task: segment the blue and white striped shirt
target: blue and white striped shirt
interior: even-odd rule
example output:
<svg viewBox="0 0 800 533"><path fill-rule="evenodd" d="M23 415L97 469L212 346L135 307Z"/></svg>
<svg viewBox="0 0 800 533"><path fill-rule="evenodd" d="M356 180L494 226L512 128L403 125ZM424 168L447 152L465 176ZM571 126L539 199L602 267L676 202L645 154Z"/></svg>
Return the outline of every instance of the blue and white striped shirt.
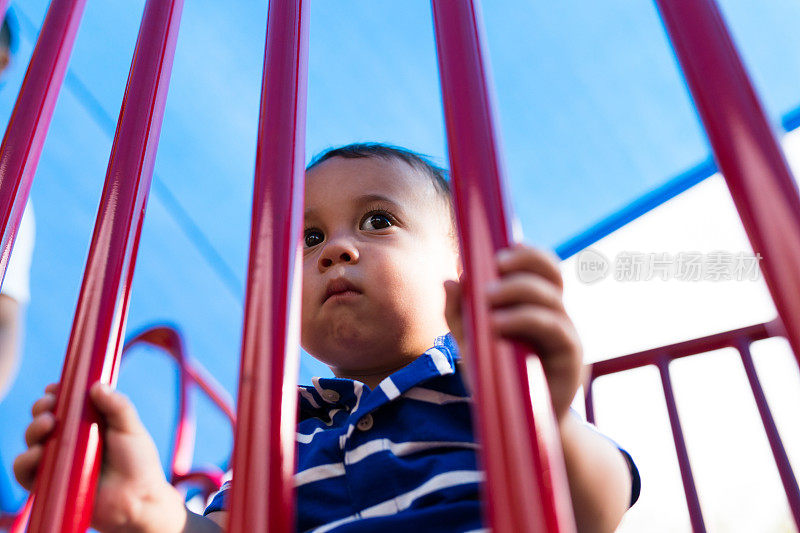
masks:
<svg viewBox="0 0 800 533"><path fill-rule="evenodd" d="M458 351L451 335L436 338L434 346L408 365L384 379L374 391L357 381L337 378L312 378L313 386L299 386L298 465L295 477L298 531L349 533L384 531L417 531L464 532L482 530L480 491L483 474L476 465L476 444L473 432L470 399L457 366ZM225 484L213 499L203 514L226 509L229 484Z"/></svg>

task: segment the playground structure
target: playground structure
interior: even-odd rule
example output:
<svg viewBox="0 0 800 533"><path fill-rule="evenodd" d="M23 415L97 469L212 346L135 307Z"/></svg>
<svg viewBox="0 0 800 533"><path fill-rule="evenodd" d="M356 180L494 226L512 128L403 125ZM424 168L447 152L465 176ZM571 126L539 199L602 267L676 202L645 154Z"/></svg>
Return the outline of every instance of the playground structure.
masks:
<svg viewBox="0 0 800 533"><path fill-rule="evenodd" d="M254 202L243 352L239 401L233 464L250 464L247 475L237 474L233 490L231 530L292 529L292 471L294 447L294 397L280 394L297 380L297 341L288 327L298 310L292 295L298 289L295 265L302 193L307 2L274 2L270 3ZM164 104L181 7L180 1L148 0L122 111L68 352L57 416L65 426L52 440L35 491L30 531L84 531L88 522L100 443L91 438L94 420L85 407L85 390L97 379L115 383L132 272ZM662 1L658 3L716 156L754 248L764 256L763 271L780 316L772 326L730 335L748 367L746 343L738 341L780 331L800 355L800 302L790 296L800 293L800 200L790 174L713 1ZM473 344L476 348L478 418L487 474L488 516L495 531L569 531L573 529L556 438L538 360L505 343L490 343L480 291L468 291ZM468 276L476 286L495 276L485 258L511 240L500 153L492 122L492 96L481 43L480 14L471 2L433 2L458 223ZM83 1L53 1L0 153L0 212L4 227L0 265L5 268L83 8ZM672 355L646 361L661 370L694 530L704 531L669 387L668 358L678 356L665 347L660 353ZM766 410L762 414L796 524L800 525L797 484ZM528 446L514 449L504 433L533 432ZM176 447L174 477L187 474L184 451ZM269 507L245 499L245 494L272 494ZM610 372L612 362L594 364L594 377ZM269 420L256 432L256 420ZM639 364L646 356L628 356Z"/></svg>

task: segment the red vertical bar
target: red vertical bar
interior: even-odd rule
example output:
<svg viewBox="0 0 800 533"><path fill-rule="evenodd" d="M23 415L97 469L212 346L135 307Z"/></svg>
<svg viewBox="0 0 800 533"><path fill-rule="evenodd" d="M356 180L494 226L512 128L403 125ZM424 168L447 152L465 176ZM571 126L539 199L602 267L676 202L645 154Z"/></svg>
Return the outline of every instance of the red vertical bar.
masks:
<svg viewBox="0 0 800 533"><path fill-rule="evenodd" d="M594 374L594 366L590 364L589 369L590 374L584 386L584 399L586 418L589 423L596 424L594 406L593 386L595 377Z"/></svg>
<svg viewBox="0 0 800 533"><path fill-rule="evenodd" d="M740 354L753 394L779 473L791 512L796 525L800 528L800 490L789 460L784 447L759 380L749 347L750 343L748 339L740 337L736 340L735 344Z"/></svg>
<svg viewBox="0 0 800 533"><path fill-rule="evenodd" d="M299 349L300 238L301 234L304 180L305 104L307 76L307 2L302 0L271 0L269 4L263 82L262 88L243 338L238 397L238 408L233 461L234 474L232 488L229 531L240 533L259 531L286 533L295 530L294 485L296 434L296 395Z"/></svg>
<svg viewBox="0 0 800 533"><path fill-rule="evenodd" d="M753 248L764 257L761 267L781 320L785 326L788 340L800 365L800 237L800 195L759 100L714 0L656 0L663 19L706 131L719 167L726 181Z"/></svg>
<svg viewBox="0 0 800 533"><path fill-rule="evenodd" d="M476 289L497 276L494 264L495 251L511 243L510 211L505 193L499 141L494 127L492 98L487 56L481 46L482 26L477 0L432 0L456 213L465 268L465 322L473 351L472 361L482 464L487 476L485 498L489 524L495 533L574 531L575 527L559 438L542 369L538 359L520 346L493 340L488 319L488 305L482 291Z"/></svg>
<svg viewBox="0 0 800 533"><path fill-rule="evenodd" d="M668 358L661 358L657 364L661 378L674 442L681 472L685 495L691 522L694 533L705 533L705 528L698 496L685 443L669 374L669 362Z"/></svg>
<svg viewBox="0 0 800 533"><path fill-rule="evenodd" d="M61 379L62 386L55 412L57 423L55 432L48 442L34 488L35 498L29 531L37 533L68 532L84 532L90 521L101 453L97 415L87 398L88 388L95 382L115 383L131 283L142 222L154 164L176 42L182 4L182 0L147 0L113 146Z"/></svg>
<svg viewBox="0 0 800 533"><path fill-rule="evenodd" d="M86 0L52 0L45 19L2 143L0 147L0 226L2 233L0 244L0 284L4 277L13 245L27 199L57 98L65 73ZM3 15L8 5L8 0L0 0L0 8Z"/></svg>

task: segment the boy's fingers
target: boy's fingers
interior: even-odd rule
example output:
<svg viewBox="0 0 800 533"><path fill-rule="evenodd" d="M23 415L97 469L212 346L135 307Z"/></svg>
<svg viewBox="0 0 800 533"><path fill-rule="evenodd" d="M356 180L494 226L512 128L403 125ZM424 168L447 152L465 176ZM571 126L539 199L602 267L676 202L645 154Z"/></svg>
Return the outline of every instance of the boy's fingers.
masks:
<svg viewBox="0 0 800 533"><path fill-rule="evenodd" d="M488 287L487 291L490 303L494 306L508 306L518 304L532 304L541 305L563 313L564 309L561 290L550 281L541 276L518 272L510 274L503 278L496 280Z"/></svg>
<svg viewBox="0 0 800 533"><path fill-rule="evenodd" d="M44 412L34 418L30 425L27 428L25 432L25 438L26 444L30 447L41 442L47 435L51 433L55 426L55 418L53 414L49 412Z"/></svg>
<svg viewBox="0 0 800 533"><path fill-rule="evenodd" d="M45 388L45 392L50 394L57 395L60 387L60 383L50 383L52 384L48 384Z"/></svg>
<svg viewBox="0 0 800 533"><path fill-rule="evenodd" d="M95 406L103 416L108 425L109 429L115 429L122 432L129 433L134 433L143 431L141 422L133 405L127 397L113 390L107 385L97 382L90 388L90 396Z"/></svg>
<svg viewBox="0 0 800 533"><path fill-rule="evenodd" d="M16 478L20 485L27 490L31 490L39 464L41 460L44 448L40 445L35 445L15 458L13 465L13 470Z"/></svg>
<svg viewBox="0 0 800 533"><path fill-rule="evenodd" d="M498 309L494 310L491 316L492 326L496 333L503 336L526 341L547 352L559 351L568 348L576 348L580 346L576 333L567 317L552 310L537 306L518 306L520 307Z"/></svg>
<svg viewBox="0 0 800 533"><path fill-rule="evenodd" d="M563 290L563 279L560 271L558 267L558 260L552 253L523 245L517 245L510 248L500 250L497 255L498 269L501 275L512 272L519 271L527 271L539 274L554 283L558 288Z"/></svg>
<svg viewBox="0 0 800 533"><path fill-rule="evenodd" d="M46 411L53 411L56 401L56 397L51 393L46 393L45 395L34 403L32 407L32 416L36 417L38 415Z"/></svg>

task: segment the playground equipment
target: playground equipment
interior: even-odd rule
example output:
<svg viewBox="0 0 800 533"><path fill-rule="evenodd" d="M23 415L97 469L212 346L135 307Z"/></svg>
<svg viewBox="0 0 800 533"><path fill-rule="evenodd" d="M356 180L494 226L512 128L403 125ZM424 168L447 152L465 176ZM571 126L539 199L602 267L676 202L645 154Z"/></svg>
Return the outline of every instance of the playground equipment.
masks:
<svg viewBox="0 0 800 533"><path fill-rule="evenodd" d="M509 343L491 341L482 293L473 289L495 276L488 258L511 241L510 216L504 191L501 150L494 131L491 89L477 2L432 0L457 219L467 275L466 325L474 351L476 412L487 480L485 497L488 521L494 531L574 531L558 439L538 358ZM297 271L304 151L307 32L307 1L273 0L269 6L242 353L233 464L250 465L235 474L231 503L230 531L292 531L297 355ZM138 240L156 149L182 4L180 0L147 0L113 148L66 359L56 416L62 423L48 444L34 493L29 531L85 531L89 521L102 443L98 440L97 419L86 402L86 390L96 380L115 383ZM762 270L777 308L782 329L800 363L800 301L791 297L800 291L800 197L744 69L713 0L657 0L658 4L714 151L754 249L764 257ZM0 220L4 224L0 268L5 269L85 1L53 0L0 151ZM790 469L782 478L798 526L797 486ZM671 400L666 359L658 359L669 405ZM696 507L689 473L684 476L690 510ZM698 504L691 518L696 531L704 530ZM671 416L679 456L680 427ZM176 448L179 469L185 469L183 450ZM506 436L527 433L531 438L525 441Z"/></svg>

